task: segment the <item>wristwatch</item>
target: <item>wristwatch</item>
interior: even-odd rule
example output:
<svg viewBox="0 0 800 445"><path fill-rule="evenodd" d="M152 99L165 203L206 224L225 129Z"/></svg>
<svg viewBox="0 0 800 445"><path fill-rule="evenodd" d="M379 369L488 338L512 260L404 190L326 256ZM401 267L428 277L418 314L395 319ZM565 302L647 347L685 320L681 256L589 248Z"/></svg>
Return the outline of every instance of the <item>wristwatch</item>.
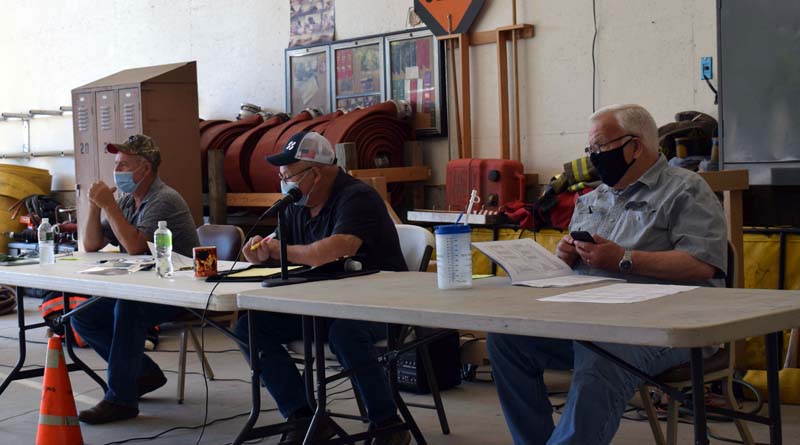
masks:
<svg viewBox="0 0 800 445"><path fill-rule="evenodd" d="M625 273L630 273L633 267L632 258L632 249L625 249L623 256L618 265L620 272Z"/></svg>

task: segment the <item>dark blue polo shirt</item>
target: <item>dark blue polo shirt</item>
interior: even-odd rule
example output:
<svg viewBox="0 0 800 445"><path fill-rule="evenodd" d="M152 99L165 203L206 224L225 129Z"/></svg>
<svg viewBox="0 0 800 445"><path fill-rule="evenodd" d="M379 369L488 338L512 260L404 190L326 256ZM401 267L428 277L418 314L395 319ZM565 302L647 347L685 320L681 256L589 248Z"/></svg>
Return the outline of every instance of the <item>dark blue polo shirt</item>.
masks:
<svg viewBox="0 0 800 445"><path fill-rule="evenodd" d="M312 218L308 207L292 205L285 210L288 231L287 241L288 245L306 245L337 234L354 235L363 241L357 253L364 255L369 266L388 271L407 271L395 226L388 213L381 197L372 187L340 170L333 183L330 196L317 216Z"/></svg>

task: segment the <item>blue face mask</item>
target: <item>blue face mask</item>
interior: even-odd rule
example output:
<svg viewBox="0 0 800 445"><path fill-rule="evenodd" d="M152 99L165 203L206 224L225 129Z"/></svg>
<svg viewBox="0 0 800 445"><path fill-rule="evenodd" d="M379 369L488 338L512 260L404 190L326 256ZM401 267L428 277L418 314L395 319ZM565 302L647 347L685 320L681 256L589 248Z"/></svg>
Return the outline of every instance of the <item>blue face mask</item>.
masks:
<svg viewBox="0 0 800 445"><path fill-rule="evenodd" d="M280 180L281 193L286 194L292 189L300 189L300 183L306 176L305 174L298 182L286 181ZM311 193L311 189L308 193L304 193L300 200L296 201L293 205L302 206L306 206L308 200Z"/></svg>
<svg viewBox="0 0 800 445"><path fill-rule="evenodd" d="M135 192L138 187L138 183L134 181L133 176L133 172L122 172L114 171L114 181L117 189L125 193L131 193Z"/></svg>

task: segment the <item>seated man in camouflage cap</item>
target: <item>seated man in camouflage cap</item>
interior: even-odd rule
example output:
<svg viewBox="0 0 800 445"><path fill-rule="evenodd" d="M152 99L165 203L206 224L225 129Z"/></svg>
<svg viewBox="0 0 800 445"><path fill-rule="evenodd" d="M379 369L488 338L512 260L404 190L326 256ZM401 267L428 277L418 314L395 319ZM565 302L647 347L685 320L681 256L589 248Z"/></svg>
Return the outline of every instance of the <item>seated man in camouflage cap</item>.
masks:
<svg viewBox="0 0 800 445"><path fill-rule="evenodd" d="M152 139L143 135L134 135L123 144L107 144L108 151L116 155L114 177L116 187L110 187L102 181L94 183L89 190L89 209L85 233L81 234L85 251L96 251L108 244L118 245L121 251L136 255L148 253L147 241L152 239L159 220L166 221L173 234L173 249L182 255L191 256L193 247L199 244L193 219L189 207L177 191L163 183L157 175L161 154ZM175 318L181 309L177 307L105 298L72 317L73 327L108 364L107 378L108 388L103 400L94 407L80 413L79 420L92 424L101 424L138 416L138 398L164 385L167 379L158 366L143 353L146 328ZM115 200L114 193L117 189L123 193L119 200Z"/></svg>

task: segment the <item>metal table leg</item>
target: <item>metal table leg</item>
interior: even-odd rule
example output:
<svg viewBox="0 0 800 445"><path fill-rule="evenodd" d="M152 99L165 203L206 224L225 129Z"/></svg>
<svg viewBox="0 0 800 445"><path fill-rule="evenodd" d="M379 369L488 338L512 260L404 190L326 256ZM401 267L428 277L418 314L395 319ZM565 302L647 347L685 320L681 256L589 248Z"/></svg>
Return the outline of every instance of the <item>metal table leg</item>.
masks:
<svg viewBox="0 0 800 445"><path fill-rule="evenodd" d="M703 357L702 348L691 348L691 355L692 398L692 403L694 422L695 445L708 445L707 424L705 408L704 382L703 361Z"/></svg>
<svg viewBox="0 0 800 445"><path fill-rule="evenodd" d="M324 345L325 321L320 317L313 317L314 346L315 352L315 367L317 387L316 402L316 408L303 442L304 445L310 445L314 440L315 433L322 425L325 420L327 400L324 349ZM311 369L306 369L306 383L311 373ZM310 348L307 340L305 340L304 348L307 352Z"/></svg>
<svg viewBox="0 0 800 445"><path fill-rule="evenodd" d="M260 360L258 348L254 339L254 333L253 318L251 317L252 311L247 311L248 323L249 352L250 356L251 380L251 412L245 424L233 443L233 445L238 445L243 443L250 435L254 425L258 419L261 407L260 392Z"/></svg>
<svg viewBox="0 0 800 445"><path fill-rule="evenodd" d="M19 341L19 357L13 369L0 385L0 394L2 394L12 381L44 376L44 368L38 368L26 370L21 370L25 363L27 355L26 331L46 327L48 323L42 322L29 325L25 325L25 314L24 299L17 288L18 337ZM81 310L97 301L100 297L94 297L70 311L68 297L64 294L64 305L63 314L56 319L56 324L62 325L65 331L65 348L72 362L66 366L69 372L81 370L98 383L105 393L107 389L107 385L91 368L78 358L73 349L74 339L68 319L72 314Z"/></svg>
<svg viewBox="0 0 800 445"><path fill-rule="evenodd" d="M100 377L87 365L77 356L73 348L75 341L71 324L67 315L79 312L77 307L73 310L69 310L69 296L64 292L62 295L64 304L63 314L59 320L64 332L64 341L66 351L72 362L81 370L101 386L105 395L108 389L104 380ZM100 300L102 297L95 296L80 305L84 309L90 305Z"/></svg>
<svg viewBox="0 0 800 445"><path fill-rule="evenodd" d="M779 383L779 375L778 371L779 367L780 355L778 344L783 335L782 332L767 334L765 339L766 347L767 376L768 390L768 406L770 434L770 443L773 445L782 445L781 402Z"/></svg>

